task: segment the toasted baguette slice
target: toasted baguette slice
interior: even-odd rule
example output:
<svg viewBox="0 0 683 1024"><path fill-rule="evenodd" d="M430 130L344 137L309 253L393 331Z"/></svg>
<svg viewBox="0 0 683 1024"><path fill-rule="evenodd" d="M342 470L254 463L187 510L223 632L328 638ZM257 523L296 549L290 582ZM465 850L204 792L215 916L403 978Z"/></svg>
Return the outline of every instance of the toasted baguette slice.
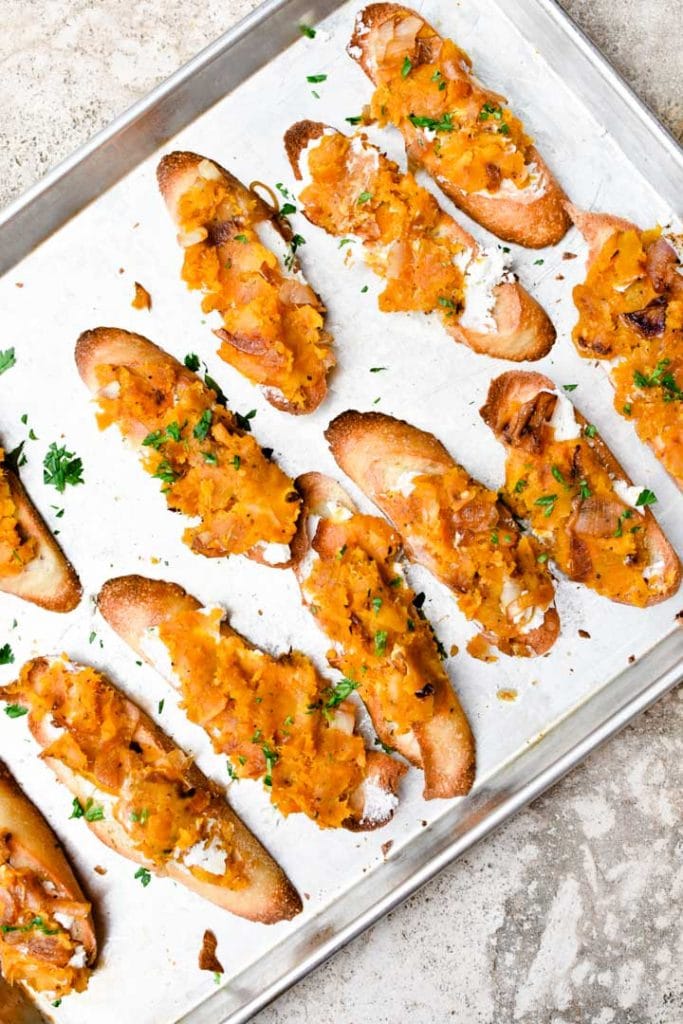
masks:
<svg viewBox="0 0 683 1024"><path fill-rule="evenodd" d="M100 426L116 422L125 438L143 455L146 469L161 481L169 508L200 519L199 525L186 529L183 539L192 550L209 558L242 553L251 559L284 568L290 561L289 543L295 531L299 500L291 479L263 452L249 431L240 426L237 417L227 409L212 380L211 387L166 352L142 336L114 328L98 328L81 334L74 354L80 375L101 407Z"/></svg>
<svg viewBox="0 0 683 1024"><path fill-rule="evenodd" d="M671 597L680 585L681 567L677 556L648 507L657 499L649 489L634 486L593 425L582 416L549 378L533 372L511 371L493 380L480 415L507 449L505 496L518 517L530 521L531 527L550 556L570 579L580 582L616 602L646 607Z"/></svg>
<svg viewBox="0 0 683 1024"><path fill-rule="evenodd" d="M30 731L43 749L42 758L85 810L84 819L93 833L116 852L157 874L174 879L206 899L241 917L267 924L294 917L302 908L300 898L285 874L230 807L222 790L203 775L195 763L143 712L96 670L62 659L39 657L25 664L17 681L0 690L0 699L28 707Z"/></svg>
<svg viewBox="0 0 683 1024"><path fill-rule="evenodd" d="M632 422L641 440L647 443L679 486L683 490L683 267L683 237L663 234L659 228L645 232L630 222L607 214L591 213L567 205L572 218L589 245L586 281L574 288L574 300L580 315L572 335L577 352L585 358L601 360L615 389L614 406L621 416Z"/></svg>
<svg viewBox="0 0 683 1024"><path fill-rule="evenodd" d="M0 589L49 610L63 613L73 610L79 603L82 593L82 588L76 572L61 550L48 527L30 499L19 478L2 460L3 453L0 448L0 492L7 511L3 511L6 536L0 542L0 560L5 564L0 566Z"/></svg>
<svg viewBox="0 0 683 1024"><path fill-rule="evenodd" d="M482 250L471 236L439 206L434 196L360 134L350 138L318 122L302 121L292 126L285 134L285 147L296 178L309 182L299 196L306 218L335 236L356 236L361 243L365 262L388 283L378 302L383 312L406 311L437 312L450 336L480 353L515 361L541 359L551 348L556 333L547 315L506 269L500 249Z"/></svg>
<svg viewBox="0 0 683 1024"><path fill-rule="evenodd" d="M356 709L353 702L342 698L319 677L311 661L297 651L276 659L251 645L228 625L221 608L205 608L177 584L133 575L108 580L98 596L98 608L106 620L134 651L153 665L180 693L188 717L206 730L217 753L229 756L236 777L265 778L273 802L283 815L295 811L306 813L320 826L367 830L386 824L398 803L396 789L406 767L383 753L365 750L363 741L356 731ZM206 703L207 689L211 694L210 707Z"/></svg>
<svg viewBox="0 0 683 1024"><path fill-rule="evenodd" d="M0 969L8 983L23 985L34 991L54 993L56 998L87 988L89 969L96 960L97 946L91 910L53 831L38 810L23 792L4 764L0 761L0 904L3 908L3 932L0 936ZM72 956L79 962L77 966L70 963Z"/></svg>
<svg viewBox="0 0 683 1024"><path fill-rule="evenodd" d="M509 655L528 656L543 654L554 644L559 631L559 619L554 604L554 587L546 566L538 562L540 551L533 540L521 532L511 515L495 494L470 477L433 435L384 414L347 411L331 422L325 434L338 465L391 520L401 536L409 558L425 566L453 592L463 613L482 627L484 640ZM476 636L467 647L474 656L488 658L486 645Z"/></svg>
<svg viewBox="0 0 683 1024"><path fill-rule="evenodd" d="M47 1019L40 1013L38 1009L29 999L22 989L17 986L10 986L0 975L0 1024L47 1024Z"/></svg>
<svg viewBox="0 0 683 1024"><path fill-rule="evenodd" d="M158 185L169 211L179 229L178 241L185 251L183 278L189 287L202 290L205 296L202 306L204 313L219 312L224 324L213 332L221 342L218 355L263 388L266 399L277 408L292 414L310 413L326 398L328 374L335 365L331 335L324 329L326 308L312 288L303 280L290 223L262 198L218 164L190 152L174 152L162 158L157 170Z"/></svg>
<svg viewBox="0 0 683 1024"><path fill-rule="evenodd" d="M414 595L402 573L400 541L385 521L377 517L361 515L339 483L319 473L308 473L297 479L297 487L302 495L304 512L293 544L294 566L303 599L334 646L327 657L359 690L381 742L402 754L412 764L424 770L424 798L447 798L467 794L473 784L475 772L475 744L470 725L440 660L438 646L430 626L413 603Z"/></svg>
<svg viewBox="0 0 683 1024"><path fill-rule="evenodd" d="M377 88L369 109L369 117L395 126L402 132L410 163L428 172L447 196L470 217L501 238L533 249L558 243L571 225L563 204L565 195L526 134L521 123L506 106L505 98L487 89L472 75L470 58L451 41L443 39L419 13L393 3L371 4L358 14L347 53L359 64Z"/></svg>

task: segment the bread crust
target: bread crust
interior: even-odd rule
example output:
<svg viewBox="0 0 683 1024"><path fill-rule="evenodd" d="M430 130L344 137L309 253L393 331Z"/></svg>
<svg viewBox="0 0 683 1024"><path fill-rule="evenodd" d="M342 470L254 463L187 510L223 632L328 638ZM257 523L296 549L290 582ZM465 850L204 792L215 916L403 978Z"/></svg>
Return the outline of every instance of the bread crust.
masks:
<svg viewBox="0 0 683 1024"><path fill-rule="evenodd" d="M99 610L107 622L141 658L151 663L141 643L146 630L187 611L195 611L201 607L200 602L175 583L134 575L109 579L102 587L97 600ZM368 773L366 778L388 793L395 793L401 777L405 771L405 766L373 751L367 751ZM358 816L344 821L343 827L355 831L369 831L380 827L387 823L393 815L393 809L385 819L364 819L362 814L364 799L361 785L354 802L354 809L358 809ZM221 622L220 631L227 637L235 632L227 622ZM165 677L169 683L177 689L177 679ZM255 645L240 637L248 647L255 649Z"/></svg>
<svg viewBox="0 0 683 1024"><path fill-rule="evenodd" d="M0 975L0 1024L46 1024L46 1019L19 986L15 985L11 986Z"/></svg>
<svg viewBox="0 0 683 1024"><path fill-rule="evenodd" d="M442 191L463 211L502 240L516 243L529 248L539 248L557 243L563 238L570 226L570 220L564 205L566 196L536 149L532 147L530 153L531 161L537 165L545 184L545 191L537 198L530 201L518 201L500 193L486 194L467 193L442 177L435 179ZM434 28L418 13L400 5L389 3L376 3L368 6L358 14L353 34L347 48L348 55L358 63L371 81L376 84L374 51L377 31L388 22L411 16L419 19L434 37L441 38ZM422 166L420 147L416 144L419 134L411 125L402 130L409 160L415 166Z"/></svg>
<svg viewBox="0 0 683 1024"><path fill-rule="evenodd" d="M406 422L378 412L362 413L350 410L336 417L324 432L332 453L340 467L387 516L392 520L392 504L388 492L394 479L402 473L442 475L457 464L443 444L433 435ZM516 653L523 655L541 655L551 648L559 633L559 617L552 603L546 610L541 626L515 637ZM420 532L418 528L410 534L401 533L405 549L411 560L423 565L448 587L447 566L431 557L422 543ZM501 506L501 513L509 519L509 513ZM496 637L490 637L491 642L496 643Z"/></svg>
<svg viewBox="0 0 683 1024"><path fill-rule="evenodd" d="M425 776L423 796L427 799L451 797L465 795L473 785L476 769L475 742L469 723L452 686L436 681L435 709L432 718L409 732L398 737L390 730L381 699L369 693L362 695L378 736L382 742L392 746L412 764L423 769ZM294 562L293 567L305 599L303 584L307 576L306 565L308 553L312 551L312 537L309 530L311 517L317 516L324 519L331 506L339 505L353 513L358 511L352 500L338 482L320 473L312 472L297 478L296 485L302 497L302 514L292 548Z"/></svg>
<svg viewBox="0 0 683 1024"><path fill-rule="evenodd" d="M204 162L210 163L218 170L233 193L256 205L260 222L268 222L288 245L292 240L293 233L289 222L278 215L278 211L264 201L253 188L248 188L226 169L215 161L189 151L175 151L162 157L157 169L157 179L160 191L174 222L178 225L178 207L181 197L196 181L199 167ZM306 389L303 405L289 401L279 389L265 385L259 385L269 403L282 411L295 415L312 413L322 402L327 395L327 381L325 376L318 382ZM325 330L321 336L321 341L325 339L331 348L325 365L327 375L334 368L335 360L331 350L332 336ZM311 290L312 303L324 316L326 309L321 297L306 283ZM224 331L213 331L221 342L239 348L239 344ZM292 270L302 275L300 264L296 254L292 252ZM271 343L262 340L263 350L266 355ZM254 353L258 345L258 339L253 339Z"/></svg>
<svg viewBox="0 0 683 1024"><path fill-rule="evenodd" d="M455 317L446 329L452 337L478 353L513 361L540 359L550 351L556 336L555 328L544 310L516 280L500 283L493 288L495 303L492 313L496 328L489 331L481 331L463 326ZM310 142L334 130L322 123L310 121L297 122L286 131L284 138L285 149L296 179L302 180L300 161L302 154ZM476 257L481 251L474 238L456 221L450 218L454 237ZM302 212L309 219L305 207Z"/></svg>
<svg viewBox="0 0 683 1024"><path fill-rule="evenodd" d="M37 548L35 557L24 565L21 572L14 575L0 576L0 590L6 592L51 611L65 613L72 610L79 604L82 594L82 586L73 566L61 550L49 528L32 502L17 474L4 466L3 471L6 476L16 511L17 522L22 533L36 541Z"/></svg>
<svg viewBox="0 0 683 1024"><path fill-rule="evenodd" d="M16 867L30 869L49 879L55 887L60 898L82 903L87 901L62 848L55 834L41 813L23 792L5 764L0 760L0 834L10 836L12 862ZM85 948L89 967L93 965L97 957L97 944L92 915L75 919L71 931L75 940Z"/></svg>
<svg viewBox="0 0 683 1024"><path fill-rule="evenodd" d="M86 822L89 829L105 844L127 859L143 865L156 874L173 878L202 897L235 914L260 923L269 924L291 919L302 910L302 904L299 895L283 871L224 799L222 791L193 764L188 770L188 777L193 787L207 789L213 797L210 807L211 817L226 819L232 825L234 846L251 868L251 878L244 888L235 890L201 881L185 866L172 860L161 866L149 860L133 844L126 830L110 815L99 821ZM43 755L44 760L59 779L84 807L89 799L97 800L97 789L93 795L93 784L58 759ZM142 744L153 744L166 753L178 748L156 723L130 700L123 698L132 714L140 717L133 737ZM32 735L44 750L51 742L51 726L46 717L39 721L30 713L29 724ZM49 670L50 659L42 657L31 661L27 667L29 684ZM106 686L117 689L105 679Z"/></svg>
<svg viewBox="0 0 683 1024"><path fill-rule="evenodd" d="M507 429L517 408L533 400L540 391L557 392L557 387L551 379L541 374L529 371L508 371L491 382L486 401L480 412L481 417L507 449L513 447ZM679 589L681 578L681 566L677 555L656 520L649 507L640 508L646 545L652 561L661 560L664 564L664 574L670 577L668 586L658 594L654 594L644 607L665 601ZM591 440L591 446L599 461L611 477L622 479L631 487L632 481L600 435L596 433ZM538 460L543 464L548 463L543 451L535 452L525 446L525 453L529 461ZM587 425L587 419L574 407L575 418L581 429Z"/></svg>

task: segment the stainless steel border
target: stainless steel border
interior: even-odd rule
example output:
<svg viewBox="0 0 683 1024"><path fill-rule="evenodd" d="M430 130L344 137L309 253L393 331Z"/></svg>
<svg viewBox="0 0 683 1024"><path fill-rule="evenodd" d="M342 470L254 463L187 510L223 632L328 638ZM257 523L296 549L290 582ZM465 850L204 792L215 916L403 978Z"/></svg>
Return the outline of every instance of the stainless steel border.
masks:
<svg viewBox="0 0 683 1024"><path fill-rule="evenodd" d="M445 816L390 856L381 873L357 882L345 896L303 925L261 962L245 971L182 1018L177 1024L241 1024L429 881L432 877L540 794L676 684L683 675L683 631L675 629L641 659L595 693L545 732L544 736L494 773L469 800L457 803ZM44 177L40 182L0 213L0 274L7 270L166 141L297 39L297 24L320 21L340 5L338 0L268 0ZM619 136L628 142L630 158L675 210L680 202L683 150L555 0L498 0L499 5L531 41L542 43L544 53L558 73L570 77L578 95L599 122L619 123Z"/></svg>

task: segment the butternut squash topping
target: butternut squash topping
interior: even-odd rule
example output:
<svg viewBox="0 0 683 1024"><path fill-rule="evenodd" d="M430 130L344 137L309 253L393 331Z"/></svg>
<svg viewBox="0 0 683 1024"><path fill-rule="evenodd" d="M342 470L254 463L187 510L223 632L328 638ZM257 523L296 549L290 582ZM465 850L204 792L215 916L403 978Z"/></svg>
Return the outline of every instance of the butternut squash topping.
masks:
<svg viewBox="0 0 683 1024"><path fill-rule="evenodd" d="M101 384L99 424L103 428L115 421L124 435L142 441L146 471L159 480L169 508L200 519L199 525L185 529L184 540L194 551L211 557L250 552L265 543L288 545L294 533L300 503L291 481L276 464L268 460L251 434L238 426L235 415L217 402L216 394L196 378L192 379L180 366L158 361L133 367L103 365L97 369Z"/></svg>
<svg viewBox="0 0 683 1024"><path fill-rule="evenodd" d="M350 799L366 777L366 753L363 739L354 733L355 711L353 704L345 699L351 689L345 682L329 688L320 677L311 661L296 650L278 659L254 648L226 625L220 627L221 609L187 611L161 622L158 635L168 651L181 688L184 707L190 719L205 728L217 752L229 756L232 774L239 778L263 778L272 801L283 815L300 812L312 818L320 827L337 828L355 816Z"/></svg>
<svg viewBox="0 0 683 1024"><path fill-rule="evenodd" d="M74 921L88 917L90 904L61 897L49 876L31 868L14 864L12 833L0 833L0 971L8 983L24 983L35 991L53 993L55 997L62 997L73 991L83 991L89 983L85 949L71 934Z"/></svg>
<svg viewBox="0 0 683 1024"><path fill-rule="evenodd" d="M418 185L412 174L402 174L396 164L367 143L362 135L351 138L335 132L323 136L307 156L311 182L299 196L310 220L333 235L356 235L363 241L365 262L388 283L379 297L379 307L384 311L437 311L447 325L463 310L463 273L457 263L464 253L466 263L470 253L459 239L459 229L428 190Z"/></svg>
<svg viewBox="0 0 683 1024"><path fill-rule="evenodd" d="M245 865L233 848L233 824L223 813L224 795L198 772L189 756L153 731L141 711L94 669L55 659L46 672L32 672L31 662L23 667L19 679L2 694L29 708L30 726L39 728L46 718L58 734L40 756L57 760L94 786L93 800L83 810L87 821L114 820L148 863L161 869L170 862L180 863L200 880L235 890L246 885Z"/></svg>
<svg viewBox="0 0 683 1024"><path fill-rule="evenodd" d="M323 630L336 645L327 654L328 660L356 685L362 698L370 707L379 706L391 734L401 736L434 717L436 691L450 690L450 683L440 660L439 646L430 626L414 603L415 594L406 583L397 560L400 552L400 538L388 524L374 516L356 514L346 521L321 520L311 545L318 556L302 586L308 605Z"/></svg>
<svg viewBox="0 0 683 1024"><path fill-rule="evenodd" d="M614 491L614 480L599 458L589 435L562 441L554 440L554 429L544 423L540 428L542 456L531 459L523 448L509 447L506 468L506 499L517 516L529 522L543 549L571 579L582 581L603 596L640 607L647 605L661 583L661 570L652 565L643 524L644 505L640 509L627 506Z"/></svg>
<svg viewBox="0 0 683 1024"><path fill-rule="evenodd" d="M485 191L495 195L506 181L520 190L531 184L533 171L532 141L525 133L521 122L506 105L504 98L486 89L472 77L470 57L452 41L439 39L423 22L420 30L376 65L377 87L370 102L369 115L381 125L393 124L406 134L407 141L419 146L419 159L429 174L437 178L442 177L467 193ZM416 26L418 22L413 15L411 23Z"/></svg>
<svg viewBox="0 0 683 1024"><path fill-rule="evenodd" d="M0 577L14 576L22 572L25 566L35 558L37 553L37 543L35 539L30 537L25 537L17 519L17 509L11 491L10 483L6 472L3 466L5 451L0 447Z"/></svg>
<svg viewBox="0 0 683 1024"><path fill-rule="evenodd" d="M325 392L325 377L335 362L331 349L331 337L324 329L324 307L312 289L301 279L295 254L296 242L286 242L272 222L272 213L254 193L221 177L208 180L198 177L195 184L180 197L178 216L184 238L204 237L185 248L182 276L188 287L203 292L202 308L205 313L219 312L224 326L217 333L222 342L218 355L250 379L279 392L299 412ZM285 270L270 246L270 235L284 252Z"/></svg>
<svg viewBox="0 0 683 1024"><path fill-rule="evenodd" d="M651 445L671 475L683 488L683 280L680 262L674 249L657 229L649 231L626 230L615 232L606 242L589 269L585 282L574 289L574 300L579 312L579 319L573 331L574 342L581 356L614 361L609 373L615 388L614 406L620 414L633 422L640 438Z"/></svg>
<svg viewBox="0 0 683 1024"><path fill-rule="evenodd" d="M425 554L424 560L447 586L456 592L459 607L466 617L481 623L486 638L506 654L524 655L530 653L522 637L543 625L543 615L554 600L554 588L546 566L538 561L539 549L532 537L522 533L495 493L470 478L462 467L455 465L444 472L414 476L409 494L391 493L391 517L399 531ZM479 656L484 652L475 644L469 652Z"/></svg>

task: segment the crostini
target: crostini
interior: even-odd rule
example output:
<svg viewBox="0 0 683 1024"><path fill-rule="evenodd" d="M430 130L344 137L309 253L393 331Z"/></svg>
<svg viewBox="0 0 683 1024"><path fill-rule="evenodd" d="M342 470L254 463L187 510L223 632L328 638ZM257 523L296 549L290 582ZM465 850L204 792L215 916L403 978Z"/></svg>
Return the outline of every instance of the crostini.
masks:
<svg viewBox="0 0 683 1024"><path fill-rule="evenodd" d="M531 372L511 371L493 380L480 415L507 449L505 498L517 517L527 522L542 546L545 557L551 557L564 574L616 602L645 607L669 598L679 588L681 569L678 558L653 516L650 508L657 498L650 489L634 486L597 431L547 377Z"/></svg>
<svg viewBox="0 0 683 1024"><path fill-rule="evenodd" d="M410 164L426 171L457 206L501 239L534 248L558 243L571 225L563 204L565 195L533 145L520 120L508 108L506 98L488 89L473 75L471 58L450 39L443 39L420 14L394 3L371 4L359 13L347 51L377 87L366 113L368 120L397 127L403 136Z"/></svg>
<svg viewBox="0 0 683 1024"><path fill-rule="evenodd" d="M440 206L432 193L418 184L411 173L404 173L361 133L349 137L319 122L303 121L292 126L285 135L285 147L296 178L305 182L299 197L305 216L315 225L346 242L359 242L366 264L387 282L378 300L382 312L413 311L438 314L449 334L475 351L515 361L541 359L551 348L556 333L547 315L507 270L500 247L484 249Z"/></svg>
<svg viewBox="0 0 683 1024"><path fill-rule="evenodd" d="M472 478L433 435L384 414L347 411L331 422L325 433L333 455L340 467L389 518L400 535L409 558L425 566L454 593L462 613L479 624L483 633L471 639L467 649L475 656L488 661L490 644L509 655L528 656L544 654L555 643L559 630L559 619L554 604L554 584L536 541L521 530L497 494Z"/></svg>
<svg viewBox="0 0 683 1024"><path fill-rule="evenodd" d="M577 352L585 358L602 360L615 390L614 406L619 414L633 423L640 438L648 444L682 490L683 486L683 236L667 235L659 228L643 231L631 222L605 214L590 213L568 205L574 222L589 244L587 276L583 284L575 286L573 294L579 317L572 334Z"/></svg>
<svg viewBox="0 0 683 1024"><path fill-rule="evenodd" d="M97 956L97 946L90 907L50 826L21 789L4 764L0 760L0 970L7 984L25 986L32 991L49 994L51 998L61 998L74 991L81 992L87 987L91 968Z"/></svg>
<svg viewBox="0 0 683 1024"><path fill-rule="evenodd" d="M470 725L442 664L439 645L403 572L400 539L383 518L360 514L347 494L335 481L318 473L308 473L296 480L303 500L303 515L293 544L294 568L305 604L334 646L326 655L331 664L343 672L348 687L356 689L366 706L381 742L424 771L424 798L461 796L469 792L475 776L475 745Z"/></svg>
<svg viewBox="0 0 683 1024"><path fill-rule="evenodd" d="M243 918L269 924L294 917L301 909L301 900L285 874L229 806L224 794L154 722L97 670L62 657L38 657L24 665L17 680L0 691L0 699L27 708L30 731L43 750L41 757L73 795L75 816L82 817L96 837L120 854L142 866L136 876L147 881L151 872L176 880L204 898Z"/></svg>
<svg viewBox="0 0 683 1024"><path fill-rule="evenodd" d="M160 190L179 232L178 240L184 251L182 278L189 288L203 292L202 309L205 314L217 313L220 326L213 331L220 341L219 355L242 374L263 387L267 400L279 409L293 414L312 412L326 396L328 374L335 364L331 336L325 328L325 306L301 274L297 250L300 241L279 211L213 161L189 152L173 152L162 159L156 171Z"/></svg>
<svg viewBox="0 0 683 1024"><path fill-rule="evenodd" d="M212 558L241 553L267 564L283 566L290 562L289 544L294 534L299 510L299 498L291 479L265 454L251 434L248 421L244 426L219 400L217 391L163 350L141 336L113 328L100 328L81 334L76 347L76 362L80 375L100 406L98 421L102 428L116 422L125 439L138 449L148 472L159 480L169 508L201 521L185 530L183 540L195 552Z"/></svg>
<svg viewBox="0 0 683 1024"><path fill-rule="evenodd" d="M99 593L98 606L104 618L132 649L156 668L179 691L187 718L205 728L217 753L227 755L233 778L261 778L281 814L304 813L323 828L373 829L387 823L399 801L395 791L406 767L384 753L368 751L356 728L356 705L347 698L353 688L345 678L333 687L320 677L311 661L297 650L276 658L250 644L229 626L221 606L204 607L177 584L133 575L109 580Z"/></svg>
<svg viewBox="0 0 683 1024"><path fill-rule="evenodd" d="M11 594L52 611L65 613L74 609L80 601L82 589L76 572L59 547L48 527L31 501L18 476L7 464L4 451L0 447L0 590Z"/></svg>
<svg viewBox="0 0 683 1024"><path fill-rule="evenodd" d="M48 1024L47 1019L43 1016L21 988L17 986L11 986L0 976L0 1024Z"/></svg>

